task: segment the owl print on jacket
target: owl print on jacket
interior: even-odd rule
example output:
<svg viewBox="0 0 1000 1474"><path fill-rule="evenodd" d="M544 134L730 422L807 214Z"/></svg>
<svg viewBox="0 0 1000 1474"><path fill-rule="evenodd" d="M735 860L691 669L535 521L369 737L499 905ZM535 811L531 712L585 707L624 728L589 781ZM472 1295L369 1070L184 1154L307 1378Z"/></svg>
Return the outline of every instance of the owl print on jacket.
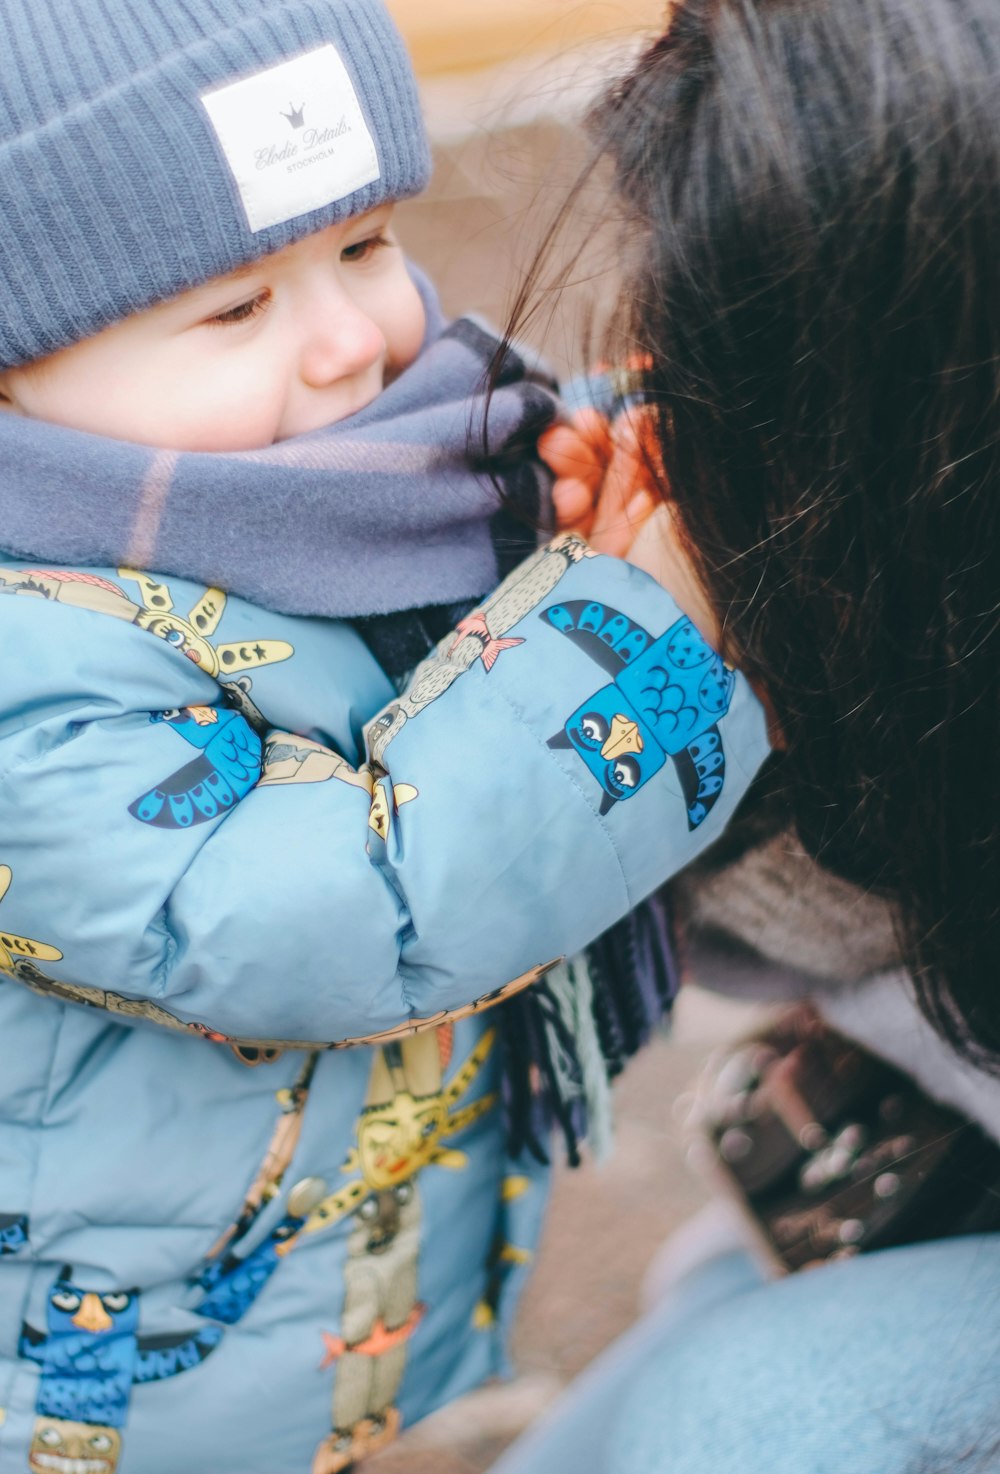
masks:
<svg viewBox="0 0 1000 1474"><path fill-rule="evenodd" d="M725 756L718 722L729 710L736 679L687 618L681 618L657 639L623 613L604 604L573 601L545 608L540 617L581 649L610 675L612 680L588 697L549 741L549 747L575 750L603 789L600 811L604 815L617 803L631 797L671 759L679 778L686 806L689 830L705 821L725 785Z"/></svg>
<svg viewBox="0 0 1000 1474"><path fill-rule="evenodd" d="M139 1334L140 1296L137 1290L96 1290L78 1284L69 1265L63 1268L48 1293L45 1332L25 1322L19 1344L20 1355L40 1367L35 1407L37 1418L28 1466L52 1474L79 1474L79 1459L93 1459L93 1465L83 1464L89 1474L114 1474L134 1384L161 1381L199 1365L218 1345L223 1335L222 1327L207 1323L194 1331L152 1336Z"/></svg>
<svg viewBox="0 0 1000 1474"><path fill-rule="evenodd" d="M252 788L261 775L262 743L258 734L237 711L198 706L152 714L151 721L165 723L191 746L199 750L199 755L164 779L129 806L129 812L143 822L160 828L181 829L205 822L234 807Z"/></svg>

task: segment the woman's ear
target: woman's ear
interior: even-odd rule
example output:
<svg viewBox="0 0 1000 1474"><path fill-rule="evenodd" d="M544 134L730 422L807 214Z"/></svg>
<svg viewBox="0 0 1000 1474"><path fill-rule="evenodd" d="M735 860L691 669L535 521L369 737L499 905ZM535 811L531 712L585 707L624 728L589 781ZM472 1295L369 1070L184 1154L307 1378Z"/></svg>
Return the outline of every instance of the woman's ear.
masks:
<svg viewBox="0 0 1000 1474"><path fill-rule="evenodd" d="M726 656L721 624L701 582L680 531L670 501L661 501L645 522L625 556L627 561L652 576L670 593L681 610L694 624L710 646Z"/></svg>

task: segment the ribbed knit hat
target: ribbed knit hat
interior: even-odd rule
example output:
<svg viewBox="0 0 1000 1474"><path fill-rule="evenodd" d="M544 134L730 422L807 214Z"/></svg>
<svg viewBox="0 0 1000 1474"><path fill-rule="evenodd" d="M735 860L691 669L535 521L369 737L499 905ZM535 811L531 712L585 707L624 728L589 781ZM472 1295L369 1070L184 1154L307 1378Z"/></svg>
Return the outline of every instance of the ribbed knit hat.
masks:
<svg viewBox="0 0 1000 1474"><path fill-rule="evenodd" d="M425 187L429 174L428 148L410 63L398 34L379 0L0 0L0 367L30 361L96 332L104 326L330 225Z"/></svg>

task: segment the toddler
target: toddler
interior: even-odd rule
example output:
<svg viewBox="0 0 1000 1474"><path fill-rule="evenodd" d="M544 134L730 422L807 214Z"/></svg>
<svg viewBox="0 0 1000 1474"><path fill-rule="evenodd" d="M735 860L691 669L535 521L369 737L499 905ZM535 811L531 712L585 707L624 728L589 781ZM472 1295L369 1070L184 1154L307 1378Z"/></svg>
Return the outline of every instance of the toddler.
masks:
<svg viewBox="0 0 1000 1474"><path fill-rule="evenodd" d="M716 835L767 751L758 704L654 581L567 538L539 552L468 613L523 549L518 516L498 508L491 471L523 514L538 503L528 444L552 413L549 393L513 353L504 360L479 462L465 443L493 339L470 320L443 327L429 286L406 266L391 230L392 203L425 184L428 155L406 54L377 0L4 0L6 68L0 105L0 271L5 303L0 328L0 593L8 661L0 717L0 1030L0 1466L58 1473L335 1474L502 1365L514 1284L531 1258L545 1191L544 1167L507 1156L496 1026L485 1008L593 940ZM654 911L626 939L645 951L635 1009L623 1021L582 964L550 990L537 1029L562 1105L630 1041L667 991ZM401 695L395 680L422 661Z"/></svg>

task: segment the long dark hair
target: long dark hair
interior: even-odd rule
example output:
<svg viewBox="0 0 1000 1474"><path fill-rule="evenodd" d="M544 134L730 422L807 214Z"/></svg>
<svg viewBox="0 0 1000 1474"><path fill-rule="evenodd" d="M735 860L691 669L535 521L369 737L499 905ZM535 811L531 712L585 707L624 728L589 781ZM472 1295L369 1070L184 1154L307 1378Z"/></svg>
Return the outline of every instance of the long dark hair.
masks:
<svg viewBox="0 0 1000 1474"><path fill-rule="evenodd" d="M680 0L669 27L592 113L597 155L611 161L625 213L621 239L639 247L614 319L613 352L648 360L645 388L658 428L665 483L691 556L723 625L727 650L768 692L788 744L783 775L800 840L821 865L893 901L902 948L926 1014L953 1044L982 1061L1000 1062L1000 191L1000 5L997 0Z"/></svg>

